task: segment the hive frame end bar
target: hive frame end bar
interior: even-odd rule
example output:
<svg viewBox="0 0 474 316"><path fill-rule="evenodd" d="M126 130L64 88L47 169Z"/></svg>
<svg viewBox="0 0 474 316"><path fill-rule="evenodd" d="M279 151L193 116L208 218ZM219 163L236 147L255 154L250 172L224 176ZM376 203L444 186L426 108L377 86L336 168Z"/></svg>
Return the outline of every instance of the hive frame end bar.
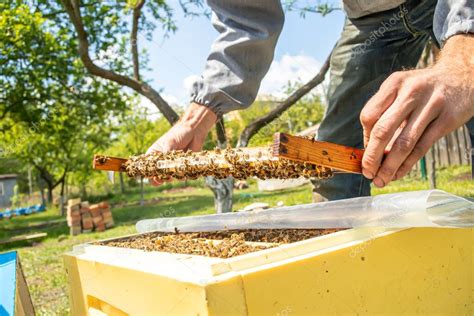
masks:
<svg viewBox="0 0 474 316"><path fill-rule="evenodd" d="M95 154L93 160L93 169L97 170L112 171L121 172L125 171L125 169L124 165L127 161L128 160L124 158L114 157L98 154Z"/></svg>

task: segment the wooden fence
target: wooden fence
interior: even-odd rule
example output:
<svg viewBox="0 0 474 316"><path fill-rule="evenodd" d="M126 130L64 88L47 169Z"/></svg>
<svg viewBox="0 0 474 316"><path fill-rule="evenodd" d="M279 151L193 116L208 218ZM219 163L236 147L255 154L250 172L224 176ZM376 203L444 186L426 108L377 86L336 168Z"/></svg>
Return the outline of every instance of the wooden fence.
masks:
<svg viewBox="0 0 474 316"><path fill-rule="evenodd" d="M466 126L462 126L462 127L445 136L437 141L431 148L425 156L426 160L427 171L431 173L433 168L437 169L450 166L468 165L472 164L471 159L471 144L469 132ZM414 167L410 175L421 175L421 160Z"/></svg>

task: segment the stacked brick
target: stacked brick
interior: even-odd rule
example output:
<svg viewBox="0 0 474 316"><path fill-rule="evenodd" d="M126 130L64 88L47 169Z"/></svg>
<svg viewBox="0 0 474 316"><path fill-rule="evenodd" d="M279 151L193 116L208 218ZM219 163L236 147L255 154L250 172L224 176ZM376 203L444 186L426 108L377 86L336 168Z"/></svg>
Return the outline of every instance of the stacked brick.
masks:
<svg viewBox="0 0 474 316"><path fill-rule="evenodd" d="M106 202L101 202L99 205L100 211L101 209L101 214L104 222L105 228L110 228L114 226L114 222L111 210L109 204Z"/></svg>
<svg viewBox="0 0 474 316"><path fill-rule="evenodd" d="M114 226L114 223L109 204L106 202L102 202L98 204L93 204L91 205L86 201L81 202L80 199L73 199L68 201L67 216L67 220L71 235L76 235L80 233L86 233L94 231L100 232L105 231L106 228L110 228Z"/></svg>
<svg viewBox="0 0 474 316"><path fill-rule="evenodd" d="M87 233L92 232L92 231L94 227L91 214L90 211L90 207L89 202L85 201L81 203L81 214L82 228L82 232Z"/></svg>
<svg viewBox="0 0 474 316"><path fill-rule="evenodd" d="M70 234L72 235L76 235L80 234L82 230L81 221L81 212L80 214L81 203L80 199L71 199L68 201L67 212L67 223L70 228Z"/></svg>

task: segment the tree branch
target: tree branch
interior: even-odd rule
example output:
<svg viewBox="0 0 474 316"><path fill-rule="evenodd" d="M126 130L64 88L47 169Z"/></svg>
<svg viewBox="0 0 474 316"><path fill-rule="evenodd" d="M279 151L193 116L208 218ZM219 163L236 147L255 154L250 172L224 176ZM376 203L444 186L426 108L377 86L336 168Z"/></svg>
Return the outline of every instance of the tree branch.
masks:
<svg viewBox="0 0 474 316"><path fill-rule="evenodd" d="M49 19L55 18L58 15L65 14L67 13L66 10L62 10L46 12L45 11L38 7L35 8L35 13L39 12L42 13L42 17ZM82 8L91 7L95 6L100 5L100 1L95 1L97 2L92 2L85 4L81 4L80 7ZM125 7L123 5L121 6L117 4L115 7L117 8L121 8Z"/></svg>
<svg viewBox="0 0 474 316"><path fill-rule="evenodd" d="M16 106L19 106L15 103L10 104L12 105L7 106L3 109L2 114L0 116L0 120L2 120L6 117L8 113L12 111Z"/></svg>
<svg viewBox="0 0 474 316"><path fill-rule="evenodd" d="M227 147L227 139L225 129L224 121L222 117L216 122L216 124L215 125L217 137L217 144L219 148L224 149Z"/></svg>
<svg viewBox="0 0 474 316"><path fill-rule="evenodd" d="M133 65L133 71L135 80L140 81L139 67L138 46L137 33L138 35L138 25L141 14L141 10L146 0L140 0L137 4L133 10L132 23L132 29L130 38L131 42L131 49Z"/></svg>
<svg viewBox="0 0 474 316"><path fill-rule="evenodd" d="M88 37L83 24L79 6L78 0L61 0L62 3L77 33L79 44L79 55L86 69L93 75L109 80L113 81L123 86L126 86L134 90L138 93L148 98L159 110L172 125L179 120L179 115L173 110L161 96L159 93L146 83L138 81L123 75L118 74L113 71L97 66L90 57L89 52L89 44Z"/></svg>
<svg viewBox="0 0 474 316"><path fill-rule="evenodd" d="M54 180L52 176L46 169L39 165L35 163L33 159L29 161L39 172L40 173L40 177L45 181L46 181L51 187L54 181Z"/></svg>
<svg viewBox="0 0 474 316"><path fill-rule="evenodd" d="M63 172L62 176L53 184L53 189L57 187L58 185L64 181L66 176L68 172L68 168L66 167Z"/></svg>
<svg viewBox="0 0 474 316"><path fill-rule="evenodd" d="M330 62L331 52L323 65L317 75L290 95L287 99L282 102L271 111L265 115L251 122L243 131L239 139L237 147L246 147L253 136L258 133L261 129L278 117L284 112L297 102L314 88L318 85L323 82L326 74L329 68Z"/></svg>

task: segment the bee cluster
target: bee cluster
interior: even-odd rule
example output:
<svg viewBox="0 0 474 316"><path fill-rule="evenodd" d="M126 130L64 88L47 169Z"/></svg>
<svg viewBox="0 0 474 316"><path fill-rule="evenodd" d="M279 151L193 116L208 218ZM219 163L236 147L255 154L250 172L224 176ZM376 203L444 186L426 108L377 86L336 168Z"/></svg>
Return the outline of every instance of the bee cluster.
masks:
<svg viewBox="0 0 474 316"><path fill-rule="evenodd" d="M246 230L233 230L213 232L179 233L181 232L168 233L155 232L118 239L100 242L98 244L107 246L116 247L139 249L146 251L156 251L183 254L199 255L211 257L228 258L257 251L275 247L282 245L336 232L339 229L265 229L261 230L251 229Z"/></svg>
<svg viewBox="0 0 474 316"><path fill-rule="evenodd" d="M271 147L264 147L260 148L231 148L197 152L187 151L173 151L165 153L154 153L130 157L124 166L127 174L132 177L142 176L147 177L154 177L158 180L185 179L194 179L206 176L213 176L220 179L231 176L237 180L253 177L261 179L288 179L301 177L325 179L332 176L332 170L325 167L308 163L296 162L273 156Z"/></svg>

